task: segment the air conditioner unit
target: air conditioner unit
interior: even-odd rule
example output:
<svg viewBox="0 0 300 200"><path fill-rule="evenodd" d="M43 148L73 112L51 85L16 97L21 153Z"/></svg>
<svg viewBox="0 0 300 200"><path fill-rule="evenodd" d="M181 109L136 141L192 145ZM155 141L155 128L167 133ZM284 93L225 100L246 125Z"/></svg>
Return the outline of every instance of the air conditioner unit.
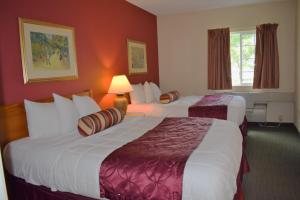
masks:
<svg viewBox="0 0 300 200"><path fill-rule="evenodd" d="M243 96L246 101L246 115L249 122L271 122L294 123L294 93L288 92L261 92L263 93L257 92L244 92L239 93L233 93L231 94Z"/></svg>
<svg viewBox="0 0 300 200"><path fill-rule="evenodd" d="M267 120L267 104L255 104L254 103L253 108L247 108L246 111L246 116L248 121L251 122L266 122Z"/></svg>

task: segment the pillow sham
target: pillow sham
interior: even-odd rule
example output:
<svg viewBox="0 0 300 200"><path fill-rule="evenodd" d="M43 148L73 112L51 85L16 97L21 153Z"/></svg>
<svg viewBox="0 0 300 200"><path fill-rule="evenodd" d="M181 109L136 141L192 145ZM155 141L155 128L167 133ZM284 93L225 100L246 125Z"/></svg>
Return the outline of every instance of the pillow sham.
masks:
<svg viewBox="0 0 300 200"><path fill-rule="evenodd" d="M160 97L162 93L160 89L155 83L151 82L150 81L150 85L152 89L153 93L154 99L156 102L160 102Z"/></svg>
<svg viewBox="0 0 300 200"><path fill-rule="evenodd" d="M76 130L77 124L80 117L75 105L72 100L69 99L56 94L53 94L55 106L56 106L59 115L59 119L61 123L61 130L62 134L70 134L74 133L74 130Z"/></svg>
<svg viewBox="0 0 300 200"><path fill-rule="evenodd" d="M134 104L139 104L144 103L146 102L144 89L142 84L141 83L139 84L135 84L131 85L133 89L134 90L130 92L131 103Z"/></svg>
<svg viewBox="0 0 300 200"><path fill-rule="evenodd" d="M60 123L58 117L58 113L56 107L54 103L39 103L30 101L25 99L24 103L26 114L28 129L30 138L36 138L47 137L60 134Z"/></svg>
<svg viewBox="0 0 300 200"><path fill-rule="evenodd" d="M178 99L179 97L180 96L178 91L172 91L161 95L160 98L160 102L164 104L170 103Z"/></svg>
<svg viewBox="0 0 300 200"><path fill-rule="evenodd" d="M150 84L146 81L144 84L144 88L145 96L146 103L151 103L151 102L155 101L155 100L152 88Z"/></svg>
<svg viewBox="0 0 300 200"><path fill-rule="evenodd" d="M91 114L87 116L80 118L78 122L78 128L80 133L84 136L89 136L101 131L114 125L120 123L123 119L123 117L120 111L116 108L108 108L110 109L103 110L96 113Z"/></svg>
<svg viewBox="0 0 300 200"><path fill-rule="evenodd" d="M91 114L94 113L101 111L101 109L97 103L96 104L95 100L88 96L81 96L73 95L72 98L75 105L79 113L80 117L86 116Z"/></svg>

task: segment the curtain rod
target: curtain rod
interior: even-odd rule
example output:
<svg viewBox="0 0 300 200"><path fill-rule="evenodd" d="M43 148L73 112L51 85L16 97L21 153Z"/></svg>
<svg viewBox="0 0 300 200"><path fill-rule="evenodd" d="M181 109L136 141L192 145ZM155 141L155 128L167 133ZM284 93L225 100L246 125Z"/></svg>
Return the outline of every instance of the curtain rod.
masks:
<svg viewBox="0 0 300 200"><path fill-rule="evenodd" d="M258 23L257 25L241 26L229 26L231 25L225 26L224 25L217 27L210 27L206 28L209 30L212 29L227 28L229 27L230 29L230 31L245 31L252 30L256 30L256 26L261 24L265 24L263 23ZM280 24L277 22L272 22L275 23Z"/></svg>
<svg viewBox="0 0 300 200"><path fill-rule="evenodd" d="M215 29L223 28L227 28L229 27L230 29L230 31L240 31L255 30L256 28L256 26L219 26L221 27L208 27L208 30Z"/></svg>

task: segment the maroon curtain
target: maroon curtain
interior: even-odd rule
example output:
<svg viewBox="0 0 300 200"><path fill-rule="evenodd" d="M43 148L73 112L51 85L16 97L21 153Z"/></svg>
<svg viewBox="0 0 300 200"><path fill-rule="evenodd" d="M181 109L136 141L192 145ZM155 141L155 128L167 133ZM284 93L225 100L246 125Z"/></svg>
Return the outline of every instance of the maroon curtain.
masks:
<svg viewBox="0 0 300 200"><path fill-rule="evenodd" d="M218 29L208 30L208 89L220 90L221 89L232 89L231 73L231 69L230 48L230 32L229 28L224 28L222 29Z"/></svg>
<svg viewBox="0 0 300 200"><path fill-rule="evenodd" d="M254 88L279 88L279 58L277 38L277 30L278 24L263 24L256 27L256 40L255 63L253 87Z"/></svg>

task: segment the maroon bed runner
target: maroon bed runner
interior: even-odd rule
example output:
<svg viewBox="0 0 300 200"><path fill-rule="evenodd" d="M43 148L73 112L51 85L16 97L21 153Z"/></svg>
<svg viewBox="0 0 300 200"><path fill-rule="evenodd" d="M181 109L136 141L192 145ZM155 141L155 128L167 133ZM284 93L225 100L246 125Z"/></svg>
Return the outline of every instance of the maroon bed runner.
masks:
<svg viewBox="0 0 300 200"><path fill-rule="evenodd" d="M227 120L227 109L229 104L233 97L232 95L227 95L222 94L218 95L208 95L204 96L201 100L194 104L195 105L190 106L188 111L189 117L202 117L215 118L220 119Z"/></svg>
<svg viewBox="0 0 300 200"><path fill-rule="evenodd" d="M164 199L178 200L182 198L182 183L185 164L191 154L201 142L205 136L212 123L212 119L202 118L165 118L158 126L136 139L117 149L108 156L102 163L100 169L100 191L101 197L105 197L112 200L126 199L132 199L136 200L143 199L147 199L166 200Z"/></svg>

